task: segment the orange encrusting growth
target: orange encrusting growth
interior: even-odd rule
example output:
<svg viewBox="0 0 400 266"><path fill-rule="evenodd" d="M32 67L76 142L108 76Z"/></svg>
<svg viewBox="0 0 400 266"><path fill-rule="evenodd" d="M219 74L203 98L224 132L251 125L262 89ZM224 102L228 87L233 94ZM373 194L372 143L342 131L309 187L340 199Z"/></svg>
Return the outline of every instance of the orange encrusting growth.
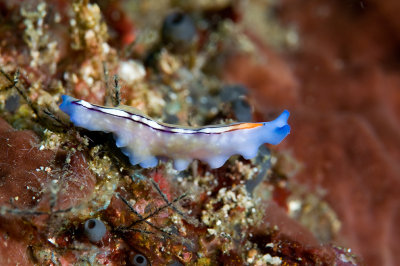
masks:
<svg viewBox="0 0 400 266"><path fill-rule="evenodd" d="M264 126L263 125L262 123L239 123L241 124L234 125L230 127L229 128L226 132L235 131L235 130L250 129L255 128L260 126Z"/></svg>

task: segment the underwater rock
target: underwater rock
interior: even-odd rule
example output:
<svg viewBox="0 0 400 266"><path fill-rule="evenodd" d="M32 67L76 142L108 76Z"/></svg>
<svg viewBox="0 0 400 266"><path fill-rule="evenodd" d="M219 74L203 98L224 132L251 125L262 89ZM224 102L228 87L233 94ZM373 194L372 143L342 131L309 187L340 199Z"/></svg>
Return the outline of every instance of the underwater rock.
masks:
<svg viewBox="0 0 400 266"><path fill-rule="evenodd" d="M53 208L59 210L75 206L84 200L93 191L95 178L91 172L87 169L87 165L83 155L79 151L70 157L69 169L62 179L58 179L65 163L66 156L65 152L59 152L39 148L39 139L33 131L27 130L18 131L13 129L6 121L0 118L0 205L7 214L0 217L0 233L7 236L5 243L19 242L13 246L17 249L21 247L23 256L14 257L13 263L17 262L17 259L27 259L26 247L38 240L33 228L42 226L42 218L33 214L37 209L48 210L54 197L56 198ZM35 218L29 223L21 219L20 214ZM55 189L53 180L57 180L59 185ZM1 253L4 246L0 246ZM0 263L5 266L9 263ZM13 215L7 212L14 212ZM85 187L81 187L84 182Z"/></svg>
<svg viewBox="0 0 400 266"><path fill-rule="evenodd" d="M225 80L230 83L242 84L250 90L253 99L258 99L253 103L256 109L264 113L276 110L286 106L289 108L299 101L298 83L287 62L271 49L262 45L257 38L253 38L255 43L260 50L256 57L249 56L246 54L237 53L228 57L223 68L224 70L223 75Z"/></svg>
<svg viewBox="0 0 400 266"><path fill-rule="evenodd" d="M398 43L393 36L400 24L394 10L399 6L396 1L367 1L347 3L310 1L305 6L303 1L284 1L278 8L277 14L285 25L295 25L300 40L298 48L293 51L285 51L279 56L252 34L248 35L257 46L258 64L253 58L241 54L232 56L226 63L225 76L227 80L243 84L253 90L259 111L267 116L273 108L293 108L293 127L295 131L284 145L294 148L294 155L305 167L294 179L318 191L325 191L325 198L337 213L342 224L339 240L348 245L357 253L361 254L365 261L372 265L390 264L399 260L398 238L399 208L400 197L398 192L400 188L398 162L400 158L400 139L398 134L400 125L400 98L398 93L400 68L398 62Z"/></svg>
<svg viewBox="0 0 400 266"><path fill-rule="evenodd" d="M33 208L39 204L48 207L49 193L52 180L57 180L59 175L53 174L59 172L65 164L67 154L63 151L56 152L51 150L41 149L38 144L38 138L34 132L29 130L18 131L13 129L7 122L0 118L0 174L1 178L0 191L0 203L8 205L10 199L14 199L14 204L20 208ZM83 154L76 152L70 159L69 166L71 170L63 176L64 178L57 181L63 187L58 194L58 200L54 207L59 209L68 208L77 204L94 190L95 179L92 173L87 169L87 165Z"/></svg>
<svg viewBox="0 0 400 266"><path fill-rule="evenodd" d="M0 204L8 204L11 198L15 199L16 205L22 208L29 208L35 206L40 199L40 193L37 193L42 190L44 184L48 179L46 171L44 171L44 166L49 166L48 162L54 160L55 156L54 152L46 150L40 151L37 145L38 139L36 135L31 131L16 131L4 120L0 117L0 174L1 178L0 189Z"/></svg>
<svg viewBox="0 0 400 266"><path fill-rule="evenodd" d="M334 262L335 254L329 246L322 246L310 232L286 214L292 181L285 170L276 171L280 152L271 147L271 153L263 149L253 161L234 156L221 168L212 170L197 160L186 170L178 174L164 158L156 169L141 169L130 164L114 145L111 136L72 127L57 108L62 93L111 107L111 98L120 96L123 104L137 107L157 119L175 120L181 124L199 126L249 118L254 107L247 104L250 99L263 99L255 108L272 118L283 105L291 105L303 100L299 90L300 83L292 72L288 59L271 50L266 53L259 43L254 47L238 22L247 8L242 8L241 1L166 1L150 0L140 4L130 1L84 1L53 2L50 6L39 0L37 7L14 1L0 6L3 26L0 31L4 37L0 45L2 69L11 79L0 78L0 112L14 125L23 120L26 128L33 129L42 136L42 143L32 131L16 131L0 119L0 125L6 125L0 135L1 205L0 228L0 265L18 263L15 257L22 260L21 264L66 265L83 263L108 265L143 264L162 265L214 265L273 264L308 261L317 264ZM226 84L218 75L225 69L220 62L236 48L257 51L252 58L248 53L229 58L230 62L241 65L242 69L225 76L230 81L247 79L242 87L232 86L225 96L228 108L221 102L220 91ZM108 226L101 243L92 245L84 235L82 222L96 216ZM186 12L176 26L169 24L170 33L177 41L163 40L160 29L163 18L177 6ZM4 110L6 98L17 90L11 84L18 68L20 72L18 87L28 98L21 96L20 108L13 114ZM146 56L153 54L149 64L157 63L155 69L141 67ZM47 116L55 132L50 132L39 115ZM27 98L40 110L36 113L25 103ZM191 49L185 55L175 51L188 45ZM268 13L280 14L280 9L266 6ZM119 85L111 78L118 73L121 77ZM135 42L135 29L140 33ZM227 69L238 70L231 64ZM138 75L130 77L132 70ZM325 134L329 128L321 127Z"/></svg>

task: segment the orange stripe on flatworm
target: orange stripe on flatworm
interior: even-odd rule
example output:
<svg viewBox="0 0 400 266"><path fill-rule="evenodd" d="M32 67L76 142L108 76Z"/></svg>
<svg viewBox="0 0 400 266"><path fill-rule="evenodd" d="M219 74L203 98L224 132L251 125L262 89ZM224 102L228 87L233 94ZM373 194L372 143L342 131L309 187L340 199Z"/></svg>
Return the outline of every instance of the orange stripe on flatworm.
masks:
<svg viewBox="0 0 400 266"><path fill-rule="evenodd" d="M230 129L226 132L232 131L246 129L250 129L255 128L260 126L264 126L263 125L262 123L240 123L242 124L238 124L230 127Z"/></svg>

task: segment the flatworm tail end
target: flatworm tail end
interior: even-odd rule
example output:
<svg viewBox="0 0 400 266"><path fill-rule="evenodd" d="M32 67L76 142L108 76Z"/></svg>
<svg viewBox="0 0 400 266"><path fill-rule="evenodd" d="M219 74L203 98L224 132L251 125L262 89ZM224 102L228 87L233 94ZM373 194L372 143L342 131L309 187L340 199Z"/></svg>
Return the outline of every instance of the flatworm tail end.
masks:
<svg viewBox="0 0 400 266"><path fill-rule="evenodd" d="M61 98L62 98L62 102L59 107L63 112L69 115L71 114L71 102L76 100L76 99L70 96L66 95L62 95Z"/></svg>
<svg viewBox="0 0 400 266"><path fill-rule="evenodd" d="M81 105L77 105L73 103L80 101L68 95L62 95L62 102L59 107L63 112L70 116L70 121L76 126L82 127L87 129L90 130L97 130L99 129L92 127L96 124L90 122L91 113L90 112L86 112Z"/></svg>
<svg viewBox="0 0 400 266"><path fill-rule="evenodd" d="M84 128L93 131L99 131L110 132L110 130L107 126L104 126L104 119L101 118L102 114L98 112L93 112L91 109L92 105L82 100L79 100L67 95L62 95L62 102L59 107L60 109L70 117L70 121L76 126Z"/></svg>
<svg viewBox="0 0 400 266"><path fill-rule="evenodd" d="M262 141L265 143L269 143L275 145L279 144L290 132L290 127L287 122L288 119L290 114L289 111L285 110L279 117L274 120L273 121L264 123L264 127L262 135Z"/></svg>

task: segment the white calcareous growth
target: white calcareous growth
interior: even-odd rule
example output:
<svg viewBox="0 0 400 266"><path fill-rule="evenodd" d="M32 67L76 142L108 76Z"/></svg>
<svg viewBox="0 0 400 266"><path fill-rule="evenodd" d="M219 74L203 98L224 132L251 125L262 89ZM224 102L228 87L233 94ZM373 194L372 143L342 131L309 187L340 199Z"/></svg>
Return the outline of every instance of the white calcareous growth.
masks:
<svg viewBox="0 0 400 266"><path fill-rule="evenodd" d="M144 78L146 74L146 70L142 64L134 60L130 60L126 61L122 61L119 66L118 72L119 76L120 77L126 82L130 84L135 82Z"/></svg>

